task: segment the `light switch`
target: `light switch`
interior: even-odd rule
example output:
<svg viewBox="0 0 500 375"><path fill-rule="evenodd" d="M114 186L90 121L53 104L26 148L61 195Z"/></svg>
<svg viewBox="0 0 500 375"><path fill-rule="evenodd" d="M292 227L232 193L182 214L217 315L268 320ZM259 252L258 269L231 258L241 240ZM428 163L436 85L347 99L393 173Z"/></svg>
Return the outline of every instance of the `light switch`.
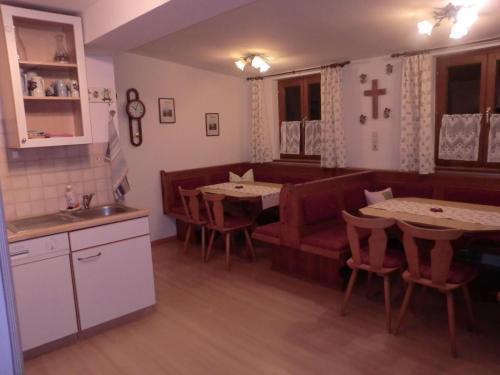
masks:
<svg viewBox="0 0 500 375"><path fill-rule="evenodd" d="M378 132L375 131L371 133L371 139L372 151L378 151L379 149L379 143Z"/></svg>

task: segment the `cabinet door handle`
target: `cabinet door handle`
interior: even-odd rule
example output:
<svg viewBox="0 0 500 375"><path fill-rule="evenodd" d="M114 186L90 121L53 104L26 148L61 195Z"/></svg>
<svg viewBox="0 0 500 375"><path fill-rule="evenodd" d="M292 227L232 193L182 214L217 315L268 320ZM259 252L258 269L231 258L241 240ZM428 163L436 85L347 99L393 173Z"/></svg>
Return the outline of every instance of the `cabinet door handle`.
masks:
<svg viewBox="0 0 500 375"><path fill-rule="evenodd" d="M78 261L86 261L96 258L100 257L102 254L102 252L98 252L100 253L91 256L85 257L77 257Z"/></svg>
<svg viewBox="0 0 500 375"><path fill-rule="evenodd" d="M10 254L11 258L12 257L28 254L29 254L30 251L28 250L23 250Z"/></svg>

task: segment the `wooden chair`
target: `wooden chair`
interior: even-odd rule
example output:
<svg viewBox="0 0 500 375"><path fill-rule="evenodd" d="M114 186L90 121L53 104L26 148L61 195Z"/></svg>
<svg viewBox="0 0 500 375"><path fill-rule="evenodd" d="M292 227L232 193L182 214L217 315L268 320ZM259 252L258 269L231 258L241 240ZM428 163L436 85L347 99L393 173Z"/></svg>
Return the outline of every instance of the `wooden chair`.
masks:
<svg viewBox="0 0 500 375"><path fill-rule="evenodd" d="M179 191L186 216L184 220L187 225L187 230L184 243L184 252L187 253L188 246L193 229L193 227L200 227L201 231L201 252L202 262L204 262L206 257L205 254L205 227L208 223L206 219L202 214L200 208L201 196L201 192L196 189L189 190L178 187Z"/></svg>
<svg viewBox="0 0 500 375"><path fill-rule="evenodd" d="M206 208L208 220L207 226L211 231L206 260L210 258L213 248L215 233L218 232L222 234L225 240L226 266L227 271L230 271L231 265L230 253L231 251L231 242L232 234L239 230L243 230L247 246L247 251L252 259L256 258L255 252L248 230L253 224L251 219L243 217L226 217L224 213L223 202L226 195L203 193L203 196Z"/></svg>
<svg viewBox="0 0 500 375"><path fill-rule="evenodd" d="M471 280L477 276L477 272L473 267L453 262L453 248L450 242L461 237L463 232L459 230L443 229L431 229L414 226L404 222L398 222L398 225L403 232L403 239L408 266L408 270L403 273L403 278L408 284L394 334L397 334L410 302L415 283L434 289L446 295L451 354L457 356L456 343L454 302L453 297L453 292L461 287L463 292L467 308L469 324L472 329L474 322L470 296L467 285ZM423 257L424 250L417 244L416 239L432 241L433 245L430 251L430 260Z"/></svg>
<svg viewBox="0 0 500 375"><path fill-rule="evenodd" d="M387 249L387 238L386 229L396 224L394 219L365 218L354 216L343 210L342 215L347 224L347 233L352 255L350 259L347 260L347 264L352 270L345 296L341 308L341 316L345 315L347 305L351 296L352 292L359 270L368 271L370 279L373 274L383 277L384 282L384 292L386 316L386 326L389 333L391 332L391 317L390 282L389 278L391 274L400 270L404 263L404 254L397 250ZM367 246L362 246L361 234L366 231L370 232Z"/></svg>

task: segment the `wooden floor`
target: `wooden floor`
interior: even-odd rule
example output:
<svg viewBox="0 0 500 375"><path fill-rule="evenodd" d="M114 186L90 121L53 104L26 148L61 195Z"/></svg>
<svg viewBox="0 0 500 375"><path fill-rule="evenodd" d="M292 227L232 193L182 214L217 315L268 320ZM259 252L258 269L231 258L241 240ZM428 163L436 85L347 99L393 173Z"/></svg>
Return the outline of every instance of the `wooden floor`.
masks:
<svg viewBox="0 0 500 375"><path fill-rule="evenodd" d="M166 245L156 246L153 251L157 299L155 311L140 319L31 360L25 364L26 374L86 374L190 374L230 374L234 375L253 374L500 374L500 304L475 305L481 328L479 332L466 332L462 304L457 305L459 358L454 359L449 356L445 304L438 296L429 295L431 306L423 312L408 314L399 336L389 335L385 332L384 307L381 298L365 298L363 282L358 285L346 317L339 317L340 302L343 296L341 292L289 277L270 270L270 262L266 255L269 249L257 248L260 258L255 264L235 256L231 273L224 271L223 254L219 251L209 263L201 264L198 249L192 248L187 256L178 252L181 243L173 242Z"/></svg>

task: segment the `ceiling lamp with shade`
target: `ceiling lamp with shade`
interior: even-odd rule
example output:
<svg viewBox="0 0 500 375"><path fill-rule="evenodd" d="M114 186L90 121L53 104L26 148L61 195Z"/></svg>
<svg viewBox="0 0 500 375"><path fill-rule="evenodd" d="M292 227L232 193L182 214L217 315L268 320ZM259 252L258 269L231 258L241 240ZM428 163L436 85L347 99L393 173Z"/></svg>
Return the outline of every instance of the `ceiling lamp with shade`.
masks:
<svg viewBox="0 0 500 375"><path fill-rule="evenodd" d="M269 70L270 66L266 58L262 56L256 55L252 55L245 57L241 58L236 61L235 60L235 65L242 71L244 71L247 66L251 66L255 69L259 70L260 73L263 73Z"/></svg>
<svg viewBox="0 0 500 375"><path fill-rule="evenodd" d="M434 8L432 20L425 20L418 23L418 29L419 33L430 36L434 28L439 27L444 20L447 20L452 23L449 37L453 39L458 39L468 34L468 30L478 18L478 13L480 9L486 1L484 0L453 0L445 6L440 8Z"/></svg>

